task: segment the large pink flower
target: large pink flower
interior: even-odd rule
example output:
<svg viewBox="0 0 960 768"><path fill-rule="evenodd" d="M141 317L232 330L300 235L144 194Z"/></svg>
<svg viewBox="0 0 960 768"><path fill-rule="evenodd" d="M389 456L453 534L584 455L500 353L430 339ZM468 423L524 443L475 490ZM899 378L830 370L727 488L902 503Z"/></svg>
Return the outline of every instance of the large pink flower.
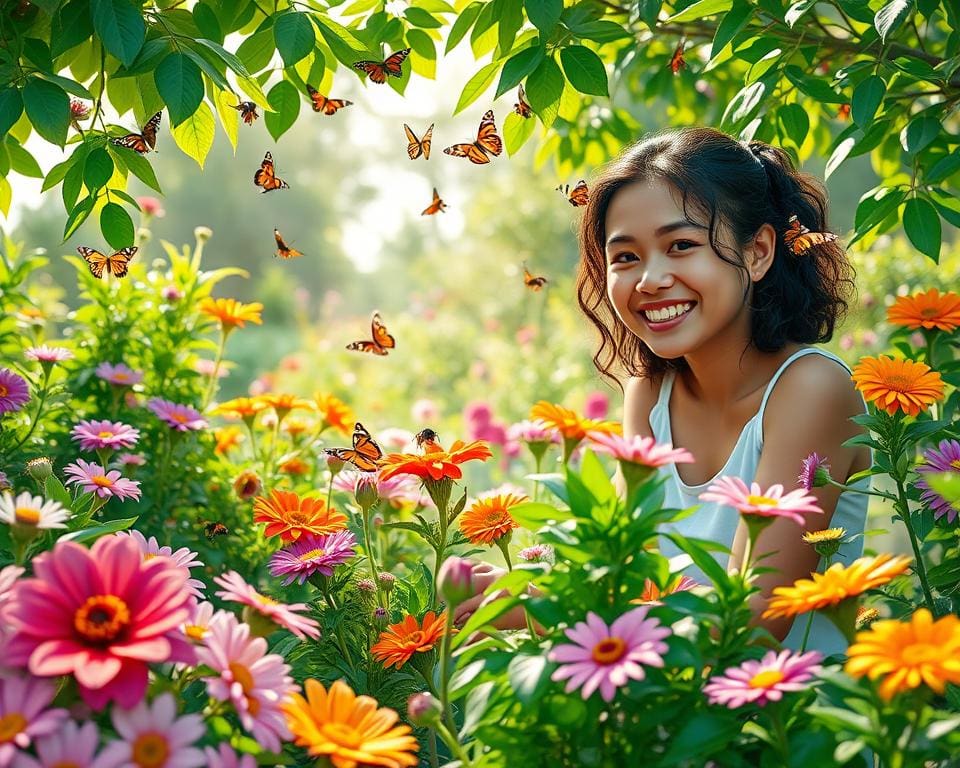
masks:
<svg viewBox="0 0 960 768"><path fill-rule="evenodd" d="M197 553L185 547L178 548L175 552L170 546L160 546L156 538L152 535L148 540L140 531L134 530L120 532L116 535L129 536L136 541L146 561L159 556L167 557L186 571L189 577L190 569L197 568L203 568L204 563L197 558ZM186 583L191 595L200 600L204 599L205 584L200 579L188 578Z"/></svg>
<svg viewBox="0 0 960 768"><path fill-rule="evenodd" d="M18 756L13 768L104 768L95 757L100 741L100 736L96 723L89 721L79 724L68 719L59 730L35 741L36 758L22 754Z"/></svg>
<svg viewBox="0 0 960 768"><path fill-rule="evenodd" d="M139 431L121 422L111 422L107 420L85 420L78 423L71 432L73 439L79 442L82 450L91 451L106 449L130 448L135 445L139 437Z"/></svg>
<svg viewBox="0 0 960 768"><path fill-rule="evenodd" d="M775 484L765 491L754 481L749 488L739 477L723 476L698 497L705 501L715 501L734 507L742 515L768 518L786 517L803 526L805 519L801 512L822 513L822 509L818 505L816 497L807 494L805 489L797 489L784 494L782 484Z"/></svg>
<svg viewBox="0 0 960 768"><path fill-rule="evenodd" d="M200 430L208 427L208 422L203 418L201 413L192 407L187 405L175 403L161 398L153 398L147 402L147 408L149 409L170 427L181 432Z"/></svg>
<svg viewBox="0 0 960 768"><path fill-rule="evenodd" d="M129 537L107 536L97 540L89 551L75 542L62 542L33 560L35 577L20 580L13 589L7 616L15 631L5 650L5 663L24 666L35 676L74 675L85 701L98 710L112 699L128 709L139 703L146 692L149 662L194 662L193 648L177 629L189 615L191 596L186 586L187 572L164 557L145 561L136 542Z"/></svg>
<svg viewBox="0 0 960 768"><path fill-rule="evenodd" d="M800 655L788 650L779 652L771 650L760 660L749 660L736 667L728 668L723 675L713 676L703 689L711 704L722 704L734 709L750 702L762 706L771 701L779 701L785 692L799 691L808 687L808 683L820 669L818 663L823 656L814 650Z"/></svg>
<svg viewBox="0 0 960 768"><path fill-rule="evenodd" d="M131 498L138 501L141 495L140 482L123 478L118 470L107 470L99 464L87 462L79 458L75 463L67 465L64 469L64 474L69 477L65 484L79 484L83 491L95 493L99 498L118 497L121 501Z"/></svg>
<svg viewBox="0 0 960 768"><path fill-rule="evenodd" d="M595 451L611 455L619 461L651 467L657 467L671 463L695 463L693 455L683 448L674 448L669 444L658 444L654 438L638 435L628 438L615 434L591 431L587 435L592 447Z"/></svg>
<svg viewBox="0 0 960 768"><path fill-rule="evenodd" d="M214 581L224 589L215 594L227 601L235 601L247 606L244 616L247 621L256 621L258 615L277 626L284 628L301 638L308 636L314 639L320 638L319 624L314 620L297 614L308 609L306 603L286 604L265 596L260 593L250 585L236 571L229 571L222 576L214 577Z"/></svg>

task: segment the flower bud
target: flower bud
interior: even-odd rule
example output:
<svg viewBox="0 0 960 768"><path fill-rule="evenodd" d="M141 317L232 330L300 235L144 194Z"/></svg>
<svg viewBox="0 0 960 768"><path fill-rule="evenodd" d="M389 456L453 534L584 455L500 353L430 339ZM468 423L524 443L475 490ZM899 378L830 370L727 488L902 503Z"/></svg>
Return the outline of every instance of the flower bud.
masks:
<svg viewBox="0 0 960 768"><path fill-rule="evenodd" d="M250 470L245 470L236 477L233 484L233 488L238 498L242 500L247 500L261 493L262 489L262 484L261 480L257 474Z"/></svg>
<svg viewBox="0 0 960 768"><path fill-rule="evenodd" d="M362 597L368 598L373 596L377 591L377 585L372 579L367 578L358 579L355 585L357 589L361 594Z"/></svg>
<svg viewBox="0 0 960 768"><path fill-rule="evenodd" d="M42 483L52 475L52 463L50 459L46 457L38 457L27 462L26 468L31 477L38 482Z"/></svg>
<svg viewBox="0 0 960 768"><path fill-rule="evenodd" d="M334 477L342 471L346 464L342 459L330 454L326 454L326 462L328 468Z"/></svg>
<svg viewBox="0 0 960 768"><path fill-rule="evenodd" d="M389 612L384 608L379 606L372 612L372 618L375 625L381 630L385 628L389 622Z"/></svg>
<svg viewBox="0 0 960 768"><path fill-rule="evenodd" d="M445 559L439 570L437 580L437 587L440 594L448 605L448 610L472 596L474 592L472 583L473 569L472 564L467 560L456 556L452 556Z"/></svg>
<svg viewBox="0 0 960 768"><path fill-rule="evenodd" d="M199 226L194 229L194 234L197 241L202 244L211 238L213 233L209 227Z"/></svg>
<svg viewBox="0 0 960 768"><path fill-rule="evenodd" d="M161 295L164 300L170 303L174 303L183 298L183 292L176 286L172 284L167 284L161 290Z"/></svg>
<svg viewBox="0 0 960 768"><path fill-rule="evenodd" d="M382 572L378 574L378 580L380 587L384 593L388 595L393 589L397 578L393 574L386 572Z"/></svg>
<svg viewBox="0 0 960 768"><path fill-rule="evenodd" d="M408 720L414 725L420 727L429 727L439 722L442 712L440 701L429 692L424 691L412 694L408 699L407 706Z"/></svg>
<svg viewBox="0 0 960 768"><path fill-rule="evenodd" d="M365 511L369 510L380 498L378 493L375 475L371 473L362 473L358 479L356 484L355 497L357 502L361 507Z"/></svg>

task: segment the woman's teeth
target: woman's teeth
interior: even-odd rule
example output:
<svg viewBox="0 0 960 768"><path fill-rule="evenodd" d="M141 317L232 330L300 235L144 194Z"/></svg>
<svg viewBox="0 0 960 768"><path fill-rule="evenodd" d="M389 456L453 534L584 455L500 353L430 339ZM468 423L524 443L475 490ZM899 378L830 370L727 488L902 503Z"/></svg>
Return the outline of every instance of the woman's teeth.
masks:
<svg viewBox="0 0 960 768"><path fill-rule="evenodd" d="M684 303L660 309L650 310L644 310L644 315L650 320L654 322L663 322L674 318L692 309L693 303Z"/></svg>

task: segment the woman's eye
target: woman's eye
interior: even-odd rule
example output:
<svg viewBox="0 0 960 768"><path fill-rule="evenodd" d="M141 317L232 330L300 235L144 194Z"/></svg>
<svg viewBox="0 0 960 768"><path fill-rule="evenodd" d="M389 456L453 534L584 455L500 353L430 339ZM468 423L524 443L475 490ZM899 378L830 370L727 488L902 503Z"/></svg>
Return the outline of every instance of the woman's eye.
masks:
<svg viewBox="0 0 960 768"><path fill-rule="evenodd" d="M621 263L630 260L635 260L636 256L632 253L622 252L624 253L619 253L613 256L610 261L611 264Z"/></svg>
<svg viewBox="0 0 960 768"><path fill-rule="evenodd" d="M683 240L678 240L673 243L673 246L680 250L686 250L693 247L697 247L697 243L691 241ZM680 247L685 246L687 247Z"/></svg>

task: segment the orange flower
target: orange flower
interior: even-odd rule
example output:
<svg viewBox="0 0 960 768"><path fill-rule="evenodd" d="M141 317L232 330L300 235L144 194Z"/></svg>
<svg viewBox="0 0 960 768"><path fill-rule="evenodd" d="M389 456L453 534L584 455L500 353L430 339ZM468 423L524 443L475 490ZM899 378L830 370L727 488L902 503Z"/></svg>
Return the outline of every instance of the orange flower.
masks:
<svg viewBox="0 0 960 768"><path fill-rule="evenodd" d="M294 457L283 462L279 466L279 470L282 472L290 475L299 476L307 474L310 470L309 465L299 457Z"/></svg>
<svg viewBox="0 0 960 768"><path fill-rule="evenodd" d="M247 321L262 325L261 312L264 306L258 302L243 304L235 299L215 298L208 297L199 302L199 311L219 321L225 333L236 327L244 327Z"/></svg>
<svg viewBox="0 0 960 768"><path fill-rule="evenodd" d="M863 357L854 369L851 377L856 383L856 387L868 402L874 402L877 407L892 416L899 410L914 417L944 396L944 384L939 373L922 363L910 360L898 360L881 354L879 358Z"/></svg>
<svg viewBox="0 0 960 768"><path fill-rule="evenodd" d="M343 680L335 681L328 690L315 679L305 681L306 700L299 694L292 694L281 706L288 726L299 746L306 747L312 757L324 757L336 768L357 768L361 766L380 766L386 768L406 768L419 764L415 754L420 748L408 725L397 725L398 714L390 708L378 708L377 700L365 695L358 696Z"/></svg>
<svg viewBox="0 0 960 768"><path fill-rule="evenodd" d="M302 419L296 418L288 418L283 423L283 430L293 438L296 438L308 431L313 425Z"/></svg>
<svg viewBox="0 0 960 768"><path fill-rule="evenodd" d="M459 525L461 531L471 544L492 545L519 525L508 512L510 508L530 500L524 495L508 494L494 495L479 499L468 509L463 512Z"/></svg>
<svg viewBox="0 0 960 768"><path fill-rule="evenodd" d="M432 610L425 614L421 624L411 615L407 615L401 622L389 625L380 635L377 643L371 647L371 654L387 668L395 664L398 670L416 653L422 653L432 650L444 633L447 618L445 612L437 616Z"/></svg>
<svg viewBox="0 0 960 768"><path fill-rule="evenodd" d="M243 439L243 435L241 429L235 426L226 426L215 430L214 434L216 440L215 453L219 455L224 455L231 449L239 444Z"/></svg>
<svg viewBox="0 0 960 768"><path fill-rule="evenodd" d="M892 306L887 309L887 321L892 324L904 326L912 331L921 327L927 329L936 328L950 333L960 325L960 295L951 291L941 295L938 289L932 288L925 292L919 292L911 296L899 296Z"/></svg>
<svg viewBox="0 0 960 768"><path fill-rule="evenodd" d="M425 480L440 480L446 478L457 480L463 476L459 465L471 460L486 460L492 457L492 453L484 441L476 441L466 444L457 439L452 445L450 451L434 450L424 455L414 454L389 454L381 462L380 480L386 480L396 475L403 474L415 475Z"/></svg>
<svg viewBox="0 0 960 768"><path fill-rule="evenodd" d="M549 426L559 431L565 440L574 440L578 442L584 438L589 431L593 431L608 434L622 434L622 426L616 422L591 419L581 417L574 411L542 400L535 404L530 410L530 419L540 419Z"/></svg>
<svg viewBox="0 0 960 768"><path fill-rule="evenodd" d="M317 408L323 420L321 432L328 426L346 435L351 434L356 420L352 411L344 402L332 394L319 392L314 395Z"/></svg>
<svg viewBox="0 0 960 768"><path fill-rule="evenodd" d="M272 490L269 499L259 496L254 502L254 523L264 522L268 524L263 534L268 538L278 534L284 542L295 541L305 534L326 534L346 527L347 517L332 507L328 507L322 498L301 498L295 492Z"/></svg>
<svg viewBox="0 0 960 768"><path fill-rule="evenodd" d="M271 393L258 396L256 399L274 409L278 418L282 420L291 410L298 409L315 410L315 406L311 401L289 394L280 394Z"/></svg>
<svg viewBox="0 0 960 768"><path fill-rule="evenodd" d="M213 413L233 417L237 417L245 419L251 419L261 412L269 407L267 403L263 402L258 398L238 397L227 401L219 405L214 409Z"/></svg>

